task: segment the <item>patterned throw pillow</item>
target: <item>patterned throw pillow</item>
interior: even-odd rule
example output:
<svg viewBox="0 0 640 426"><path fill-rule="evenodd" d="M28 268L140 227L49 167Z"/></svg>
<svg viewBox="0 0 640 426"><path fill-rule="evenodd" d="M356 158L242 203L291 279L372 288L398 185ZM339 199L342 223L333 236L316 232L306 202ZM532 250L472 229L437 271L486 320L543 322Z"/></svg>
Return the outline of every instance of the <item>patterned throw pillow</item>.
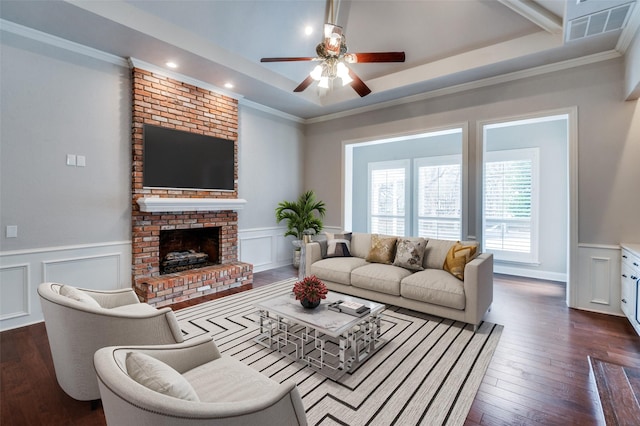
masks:
<svg viewBox="0 0 640 426"><path fill-rule="evenodd" d="M464 280L464 269L466 264L474 258L477 250L477 245L469 245L465 246L458 241L451 248L448 253L444 262L443 269L453 275L460 280Z"/></svg>
<svg viewBox="0 0 640 426"><path fill-rule="evenodd" d="M383 237L377 234L373 234L371 240L371 248L365 260L368 262L377 263L390 264L393 262L395 255L395 251L397 239L396 237Z"/></svg>
<svg viewBox="0 0 640 426"><path fill-rule="evenodd" d="M397 242L395 259L393 263L396 266L411 270L418 271L424 270L422 265L426 247L428 241L424 238L399 238Z"/></svg>
<svg viewBox="0 0 640 426"><path fill-rule="evenodd" d="M327 246L326 257L351 257L350 249L351 237L352 233L350 231L349 233L335 234L330 233L326 233L327 237Z"/></svg>

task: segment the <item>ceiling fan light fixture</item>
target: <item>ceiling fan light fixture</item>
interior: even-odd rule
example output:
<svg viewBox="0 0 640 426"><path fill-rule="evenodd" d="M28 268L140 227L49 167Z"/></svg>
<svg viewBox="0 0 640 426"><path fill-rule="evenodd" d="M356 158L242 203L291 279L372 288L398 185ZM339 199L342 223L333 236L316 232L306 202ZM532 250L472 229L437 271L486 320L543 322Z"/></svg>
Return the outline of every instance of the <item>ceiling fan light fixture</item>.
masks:
<svg viewBox="0 0 640 426"><path fill-rule="evenodd" d="M322 76L319 81L318 86L320 88L328 89L329 87L329 78L326 76Z"/></svg>
<svg viewBox="0 0 640 426"><path fill-rule="evenodd" d="M353 81L349 74L349 70L347 66L342 62L338 62L337 65L337 69L336 71L337 77L341 78L343 86L347 85Z"/></svg>
<svg viewBox="0 0 640 426"><path fill-rule="evenodd" d="M318 81L320 80L322 76L323 68L321 65L317 65L310 73L310 75L314 80Z"/></svg>

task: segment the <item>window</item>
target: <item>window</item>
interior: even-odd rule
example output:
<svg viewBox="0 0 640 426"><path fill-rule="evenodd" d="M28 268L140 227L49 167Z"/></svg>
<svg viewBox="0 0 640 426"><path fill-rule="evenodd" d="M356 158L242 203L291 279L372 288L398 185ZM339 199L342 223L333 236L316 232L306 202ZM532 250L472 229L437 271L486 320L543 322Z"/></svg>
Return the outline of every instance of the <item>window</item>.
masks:
<svg viewBox="0 0 640 426"><path fill-rule="evenodd" d="M421 237L443 239L461 239L461 155L449 155L416 159L415 164L417 172L417 183L416 187L417 197L417 235Z"/></svg>
<svg viewBox="0 0 640 426"><path fill-rule="evenodd" d="M369 164L369 228L371 233L375 233L404 236L406 227L406 205L407 177L409 166L409 161L401 161L379 162Z"/></svg>
<svg viewBox="0 0 640 426"><path fill-rule="evenodd" d="M538 175L538 148L494 151L485 152L484 195L484 244L487 251L493 252L496 260L501 260L534 263L538 262L538 239L537 235L538 199L537 195Z"/></svg>

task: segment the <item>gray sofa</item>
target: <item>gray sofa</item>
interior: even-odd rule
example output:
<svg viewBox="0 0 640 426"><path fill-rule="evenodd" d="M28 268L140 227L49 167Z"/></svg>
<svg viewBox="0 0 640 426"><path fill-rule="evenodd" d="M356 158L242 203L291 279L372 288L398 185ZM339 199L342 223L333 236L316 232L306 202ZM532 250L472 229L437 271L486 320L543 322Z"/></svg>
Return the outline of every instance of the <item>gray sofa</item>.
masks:
<svg viewBox="0 0 640 426"><path fill-rule="evenodd" d="M371 247L372 234L352 233L350 247L351 257L335 257L323 258L321 245L318 241L307 244L305 248L305 276L315 275L323 281L329 290L405 308L478 326L493 300L493 255L488 253L480 253L464 267L464 282L442 269L448 251L457 241L428 239L422 266L425 270L415 271L390 264L370 263L365 260Z"/></svg>

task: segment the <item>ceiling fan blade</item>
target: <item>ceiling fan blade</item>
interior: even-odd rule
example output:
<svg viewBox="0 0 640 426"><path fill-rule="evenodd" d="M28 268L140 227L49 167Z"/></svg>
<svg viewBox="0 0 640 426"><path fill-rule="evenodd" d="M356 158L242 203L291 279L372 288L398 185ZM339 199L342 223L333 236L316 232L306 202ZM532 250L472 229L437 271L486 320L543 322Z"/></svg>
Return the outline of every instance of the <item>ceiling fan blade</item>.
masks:
<svg viewBox="0 0 640 426"><path fill-rule="evenodd" d="M282 62L303 61L311 61L319 59L315 57L273 57L271 58L262 58L261 57L260 62Z"/></svg>
<svg viewBox="0 0 640 426"><path fill-rule="evenodd" d="M405 52L370 52L368 53L349 53L345 55L345 60L349 63L363 63L386 62L405 62Z"/></svg>
<svg viewBox="0 0 640 426"><path fill-rule="evenodd" d="M314 79L310 76L309 76L293 90L295 91L293 92L301 92L303 91L313 83Z"/></svg>
<svg viewBox="0 0 640 426"><path fill-rule="evenodd" d="M361 98L371 93L371 89L357 76L353 70L349 69L349 76L354 80L350 83L353 89L358 93Z"/></svg>

